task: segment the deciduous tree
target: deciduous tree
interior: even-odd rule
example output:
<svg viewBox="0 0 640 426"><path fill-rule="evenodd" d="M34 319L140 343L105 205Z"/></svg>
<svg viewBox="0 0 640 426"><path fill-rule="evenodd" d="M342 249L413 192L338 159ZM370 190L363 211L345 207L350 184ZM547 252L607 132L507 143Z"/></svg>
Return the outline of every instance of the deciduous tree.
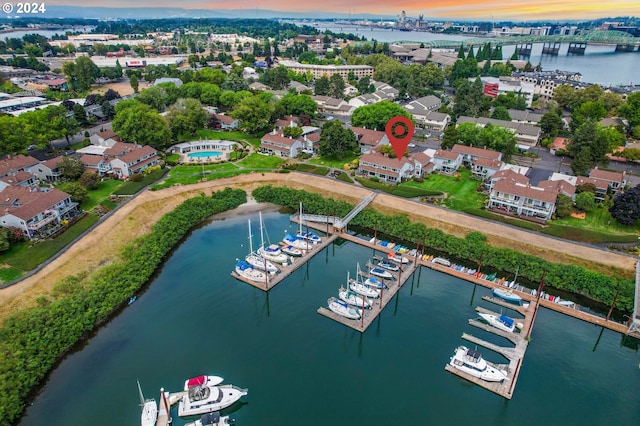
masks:
<svg viewBox="0 0 640 426"><path fill-rule="evenodd" d="M609 211L614 218L620 223L627 226L633 226L640 217L640 184L622 193L620 193L613 199L613 206L610 207Z"/></svg>
<svg viewBox="0 0 640 426"><path fill-rule="evenodd" d="M338 159L343 159L348 154L357 150L358 146L355 134L349 129L344 128L339 120L332 120L325 123L322 128L319 144L319 149L320 155Z"/></svg>

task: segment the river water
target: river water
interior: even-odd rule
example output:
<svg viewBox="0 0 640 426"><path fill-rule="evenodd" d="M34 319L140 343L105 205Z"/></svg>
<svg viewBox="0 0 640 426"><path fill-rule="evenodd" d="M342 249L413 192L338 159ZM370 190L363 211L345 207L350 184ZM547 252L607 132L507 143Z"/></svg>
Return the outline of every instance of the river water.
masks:
<svg viewBox="0 0 640 426"><path fill-rule="evenodd" d="M140 380L145 396L158 398L161 387L178 392L187 378L202 374L220 375L229 383L250 389L241 402L223 411L237 420L237 425L424 425L428 424L529 425L637 424L640 417L640 359L637 342L625 343L621 335L541 308L512 400L507 401L443 370L456 346L464 343L460 334L467 332L505 346L507 341L466 324L468 319L476 317L475 306L495 307L481 299L489 290L423 267L415 273L363 335L316 313L345 281L348 270L354 275L357 263L364 264L373 254L371 249L342 240L328 247L266 294L229 276L236 260L248 251L247 218L257 225L257 215L207 222L192 232L172 254L137 301L126 308L58 366L24 415L20 425L138 425L140 412L136 380ZM288 229L296 229L286 214L265 213L265 226L274 242ZM506 362L498 355L484 349L484 357L495 362ZM172 412L175 426L190 420L177 418L177 406Z"/></svg>
<svg viewBox="0 0 640 426"><path fill-rule="evenodd" d="M559 55L542 55L542 43L533 44L532 52L530 57L521 59L528 60L535 66L540 64L544 71L560 70L578 72L582 74L584 83L598 83L606 86L611 85L617 85L640 84L640 73L640 52L615 52L615 46L604 46L588 45L584 55L567 54L568 43L561 44ZM368 39L391 43L400 41L427 42L439 40L452 40L461 42L476 38L465 35L453 35L424 32L415 32L395 31L388 29L372 28L346 25L341 27L332 26L328 29L334 32L352 33ZM515 49L513 45L503 47L503 58L507 59L511 57ZM482 42L492 42L490 38L477 38ZM324 27L318 26L318 31L324 31Z"/></svg>

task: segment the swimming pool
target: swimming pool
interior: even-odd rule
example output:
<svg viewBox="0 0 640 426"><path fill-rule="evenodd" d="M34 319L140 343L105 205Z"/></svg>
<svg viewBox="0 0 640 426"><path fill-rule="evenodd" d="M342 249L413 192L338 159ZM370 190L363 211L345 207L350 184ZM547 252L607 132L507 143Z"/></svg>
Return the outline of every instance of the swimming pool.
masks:
<svg viewBox="0 0 640 426"><path fill-rule="evenodd" d="M215 157L220 156L223 154L221 152L215 151L201 151L199 152L192 152L188 154L188 157Z"/></svg>

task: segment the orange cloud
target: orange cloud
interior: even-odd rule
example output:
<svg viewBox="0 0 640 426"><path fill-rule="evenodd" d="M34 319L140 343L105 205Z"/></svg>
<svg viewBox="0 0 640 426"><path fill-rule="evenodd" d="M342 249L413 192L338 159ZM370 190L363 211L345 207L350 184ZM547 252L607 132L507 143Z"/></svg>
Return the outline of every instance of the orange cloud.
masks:
<svg viewBox="0 0 640 426"><path fill-rule="evenodd" d="M551 20L590 19L602 17L629 16L640 16L640 2L636 0L614 0L610 2L599 0L513 0L509 1L457 0L401 0L392 3L387 0L327 0L321 1L301 0L294 2L290 0L264 0L256 2L255 0L196 0L180 2L169 0L138 0L134 3L129 0L110 0L108 7L126 8L131 7L175 7L189 9L244 9L248 10L265 9L294 12L309 12L318 11L345 15L350 14L354 17L365 14L376 14L396 16L403 10L410 16L414 17L421 14L428 18L452 18L482 20L495 19L528 20L546 19ZM87 6L108 6L101 3L87 4L87 0L48 0L47 5Z"/></svg>

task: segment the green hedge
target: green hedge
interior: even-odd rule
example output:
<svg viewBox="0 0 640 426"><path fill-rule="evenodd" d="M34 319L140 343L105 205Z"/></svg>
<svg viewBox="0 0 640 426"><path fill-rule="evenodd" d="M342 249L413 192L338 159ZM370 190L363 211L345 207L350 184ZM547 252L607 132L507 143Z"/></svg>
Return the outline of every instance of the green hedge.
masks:
<svg viewBox="0 0 640 426"><path fill-rule="evenodd" d="M514 273L517 269L519 276L534 282L539 282L545 270L545 283L552 287L574 293L578 293L610 306L618 288L621 292L616 304L620 310L629 312L634 308L634 280L608 276L580 267L572 265L553 263L537 257L510 249L491 246L485 242L486 236L474 231L462 239L445 233L438 229L429 228L423 223L410 221L406 215L385 215L367 207L352 220L351 224L371 229L376 227L379 232L408 241L413 241L418 245L424 242L425 246L448 254L454 257L476 262L482 257L485 266L509 273ZM335 214L344 217L353 206L347 203L324 198L320 195L283 187L264 186L254 189L253 194L258 202L270 202L296 209L299 202L303 202L305 211L309 213L324 214Z"/></svg>
<svg viewBox="0 0 640 426"><path fill-rule="evenodd" d="M354 182L348 174L344 172L339 172L341 173L337 176L336 177L337 180L343 181L349 183L354 183Z"/></svg>
<svg viewBox="0 0 640 426"><path fill-rule="evenodd" d="M203 195L187 200L152 226L151 233L133 241L120 252L120 261L98 271L86 283L79 277L70 277L55 285L51 302L42 298L40 307L15 313L8 319L0 330L0 417L2 424L13 423L23 411L27 395L36 387L59 358L101 321L107 318L117 307L122 305L147 282L169 252L191 228L213 214L235 208L246 201L246 193L241 190L233 190L228 188L209 197Z"/></svg>

